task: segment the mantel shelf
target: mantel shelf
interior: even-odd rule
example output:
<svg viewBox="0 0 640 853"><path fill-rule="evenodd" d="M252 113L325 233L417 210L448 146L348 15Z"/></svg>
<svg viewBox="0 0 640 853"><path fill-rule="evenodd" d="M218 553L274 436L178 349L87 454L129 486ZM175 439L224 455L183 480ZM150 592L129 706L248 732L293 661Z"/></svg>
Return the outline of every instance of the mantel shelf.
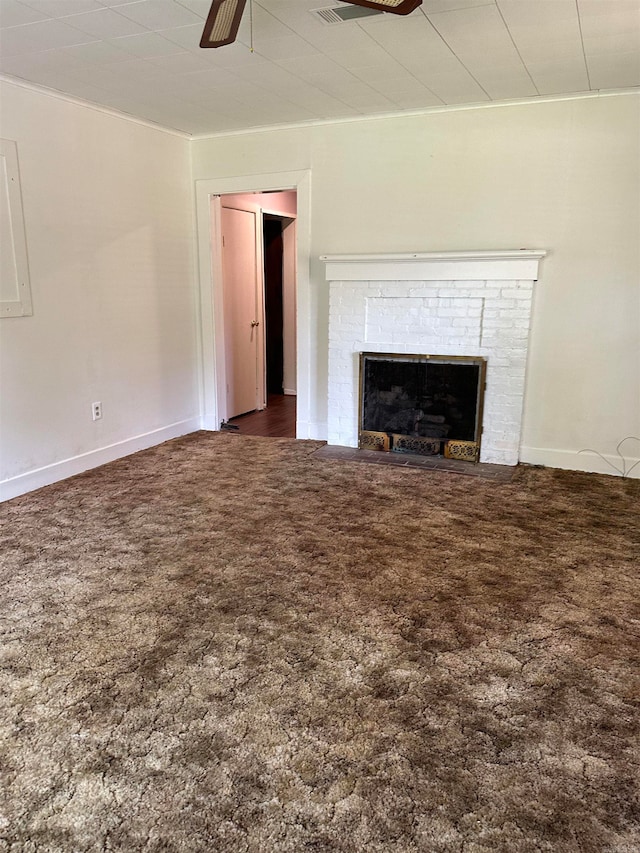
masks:
<svg viewBox="0 0 640 853"><path fill-rule="evenodd" d="M437 280L458 281L481 280L490 281L511 280L537 280L539 261L547 255L546 249L521 249L517 250L485 251L431 252L414 253L322 255L319 259L326 264L326 281L421 281Z"/></svg>
<svg viewBox="0 0 640 853"><path fill-rule="evenodd" d="M529 249L521 249L519 250L482 251L423 252L419 253L337 254L320 255L320 260L327 262L337 261L342 262L366 262L373 261L383 263L388 261L441 260L447 261L452 260L483 260L487 261L519 258L524 259L540 259L547 254L547 250Z"/></svg>

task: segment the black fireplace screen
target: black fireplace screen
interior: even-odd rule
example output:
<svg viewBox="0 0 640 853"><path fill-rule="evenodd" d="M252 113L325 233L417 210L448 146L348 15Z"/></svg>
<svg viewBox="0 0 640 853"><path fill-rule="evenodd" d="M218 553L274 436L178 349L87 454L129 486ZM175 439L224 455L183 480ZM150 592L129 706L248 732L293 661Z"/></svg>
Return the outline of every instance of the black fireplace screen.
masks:
<svg viewBox="0 0 640 853"><path fill-rule="evenodd" d="M361 446L372 446L369 434L386 434L390 440L379 449L410 450L435 454L454 455L447 452L447 447L454 442L461 445L474 443L476 459L480 438L486 360L478 357L427 356L362 353L360 368L360 426ZM399 437L410 437L427 441L401 441Z"/></svg>

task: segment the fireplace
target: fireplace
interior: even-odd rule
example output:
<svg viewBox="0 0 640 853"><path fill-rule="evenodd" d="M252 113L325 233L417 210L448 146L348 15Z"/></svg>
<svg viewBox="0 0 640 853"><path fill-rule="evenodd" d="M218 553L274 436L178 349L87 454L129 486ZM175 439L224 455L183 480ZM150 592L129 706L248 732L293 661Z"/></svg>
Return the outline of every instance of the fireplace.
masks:
<svg viewBox="0 0 640 853"><path fill-rule="evenodd" d="M476 443L480 461L516 466L519 456L525 396L527 356L534 287L544 250L424 253L385 255L345 255L323 256L329 288L329 334L327 436L329 444L353 447L362 446L361 432L382 432L378 441L399 452L422 439L427 453L429 439L436 453L452 452L453 441ZM388 358L388 353L405 359L406 364L425 362L435 377L460 358L480 369L484 359L486 388L483 399L478 398L473 439L461 437L470 435L470 419L453 418L449 412L428 411L421 403L429 400L429 392L419 392L411 407L442 419L448 430L447 436L425 435L425 416L411 427L397 431L388 424L377 430L363 430L360 396L360 354ZM438 361L415 353L433 353L446 361Z"/></svg>
<svg viewBox="0 0 640 853"><path fill-rule="evenodd" d="M455 458L476 462L479 457L486 364L486 359L477 357L375 353L361 353L359 391L359 448Z"/></svg>

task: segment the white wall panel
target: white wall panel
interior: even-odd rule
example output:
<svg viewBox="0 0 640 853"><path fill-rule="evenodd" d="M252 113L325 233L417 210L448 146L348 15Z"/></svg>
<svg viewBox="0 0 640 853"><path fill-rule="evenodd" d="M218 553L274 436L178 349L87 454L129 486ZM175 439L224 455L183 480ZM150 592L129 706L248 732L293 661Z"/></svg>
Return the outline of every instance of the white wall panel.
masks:
<svg viewBox="0 0 640 853"><path fill-rule="evenodd" d="M0 476L10 495L18 492L10 483L34 471L48 469L55 480L74 467L60 468L61 461L82 458L85 469L105 459L103 448L142 446L146 435L166 436L193 429L199 415L197 368L192 206L188 139L4 82L1 99L3 133L18 143L34 315L6 320L0 332ZM91 403L102 402L103 419L92 421Z"/></svg>
<svg viewBox="0 0 640 853"><path fill-rule="evenodd" d="M306 335L315 358L311 391L312 419L319 425L327 422L328 297L321 254L481 250L528 247L547 249L534 299L523 429L523 456L569 467L598 466L598 457L579 452L588 447L610 455L624 435L640 435L640 165L638 150L640 99L635 94L464 110L197 140L192 144L195 179L249 175L303 168L311 168L311 231L309 317L298 335Z"/></svg>

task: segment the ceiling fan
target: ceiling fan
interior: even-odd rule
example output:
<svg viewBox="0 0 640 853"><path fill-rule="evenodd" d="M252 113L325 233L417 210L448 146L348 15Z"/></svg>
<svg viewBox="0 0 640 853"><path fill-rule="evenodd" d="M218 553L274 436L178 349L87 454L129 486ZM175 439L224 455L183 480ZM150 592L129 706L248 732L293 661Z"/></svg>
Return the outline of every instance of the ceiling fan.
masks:
<svg viewBox="0 0 640 853"><path fill-rule="evenodd" d="M213 0L205 25L200 44L200 48L217 48L231 43L235 41L246 0ZM422 0L377 0L342 0L351 4L400 15L407 15L421 5Z"/></svg>

